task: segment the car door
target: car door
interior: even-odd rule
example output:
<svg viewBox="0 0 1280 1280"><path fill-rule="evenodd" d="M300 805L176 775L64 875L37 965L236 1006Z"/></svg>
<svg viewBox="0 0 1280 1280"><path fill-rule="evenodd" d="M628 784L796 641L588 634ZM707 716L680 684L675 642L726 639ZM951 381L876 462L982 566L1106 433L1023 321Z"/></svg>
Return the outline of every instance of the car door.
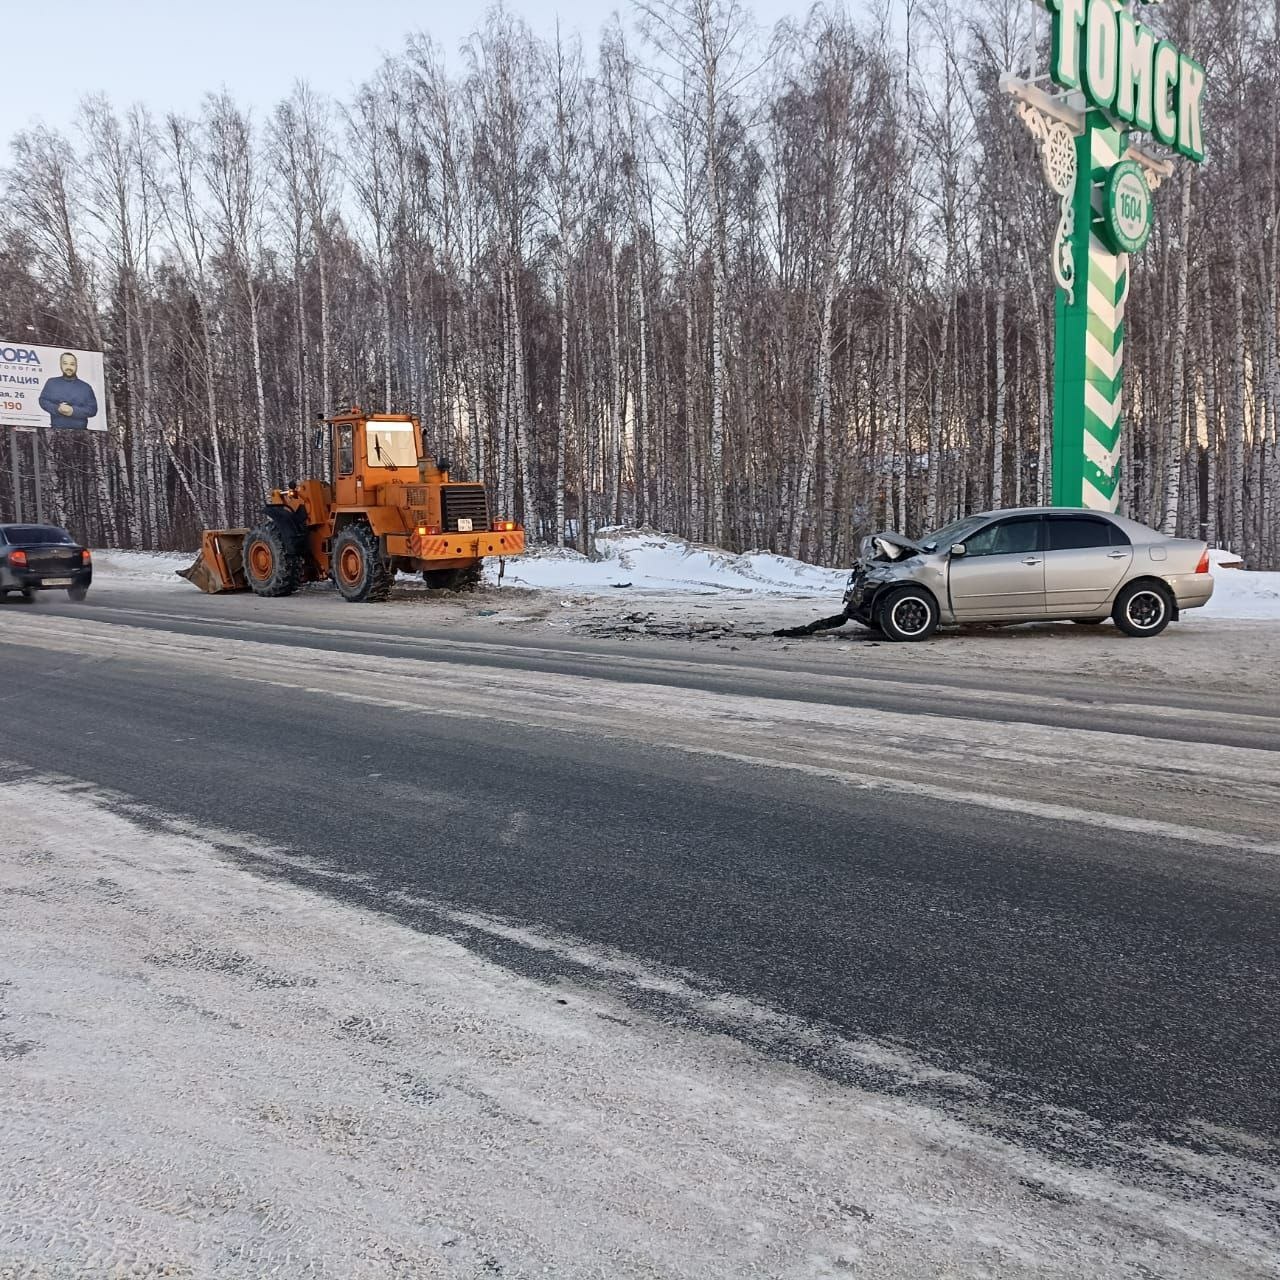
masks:
<svg viewBox="0 0 1280 1280"><path fill-rule="evenodd" d="M1133 548L1121 527L1104 517L1079 514L1046 516L1045 585L1047 615L1055 617L1086 617L1104 612L1110 599L1128 571L1133 559Z"/></svg>
<svg viewBox="0 0 1280 1280"><path fill-rule="evenodd" d="M949 588L953 611L958 621L1006 619L1034 619L1045 615L1044 559L1041 549L1043 521L1039 515L1001 518L965 539L965 555L951 557L949 563Z"/></svg>

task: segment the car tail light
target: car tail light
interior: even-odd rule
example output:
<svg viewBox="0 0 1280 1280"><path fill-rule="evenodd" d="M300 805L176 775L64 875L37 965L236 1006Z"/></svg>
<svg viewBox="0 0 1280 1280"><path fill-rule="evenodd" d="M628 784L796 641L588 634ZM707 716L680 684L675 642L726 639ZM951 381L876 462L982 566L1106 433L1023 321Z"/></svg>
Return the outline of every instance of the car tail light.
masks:
<svg viewBox="0 0 1280 1280"><path fill-rule="evenodd" d="M86 566L90 565L92 560L91 553L88 549L82 549L81 553L82 565Z"/></svg>
<svg viewBox="0 0 1280 1280"><path fill-rule="evenodd" d="M28 566L28 556L25 550L18 549L11 552L9 559L10 564L19 567L24 568Z"/></svg>
<svg viewBox="0 0 1280 1280"><path fill-rule="evenodd" d="M1196 569L1196 574L1205 574L1210 572L1210 559L1208 547L1206 547L1201 557Z"/></svg>

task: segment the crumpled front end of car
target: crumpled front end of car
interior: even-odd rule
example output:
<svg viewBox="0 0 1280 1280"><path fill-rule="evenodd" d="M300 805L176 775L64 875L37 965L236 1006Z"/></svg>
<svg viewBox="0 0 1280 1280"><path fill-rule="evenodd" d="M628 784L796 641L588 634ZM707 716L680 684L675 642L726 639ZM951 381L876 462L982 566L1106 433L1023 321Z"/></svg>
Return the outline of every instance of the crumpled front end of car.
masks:
<svg viewBox="0 0 1280 1280"><path fill-rule="evenodd" d="M921 546L895 533L882 532L866 536L860 545L859 552L846 586L844 601L847 617L868 626L875 626L874 614L877 599L887 587L912 582L925 583L939 600L940 611L945 615L948 610L944 592L938 592L937 556L926 552Z"/></svg>
<svg viewBox="0 0 1280 1280"><path fill-rule="evenodd" d="M859 550L859 556L854 565L847 584L844 600L847 616L871 626L875 598L885 586L895 582L909 580L911 574L902 571L912 559L918 558L918 548L898 535L890 533L877 533L863 538Z"/></svg>

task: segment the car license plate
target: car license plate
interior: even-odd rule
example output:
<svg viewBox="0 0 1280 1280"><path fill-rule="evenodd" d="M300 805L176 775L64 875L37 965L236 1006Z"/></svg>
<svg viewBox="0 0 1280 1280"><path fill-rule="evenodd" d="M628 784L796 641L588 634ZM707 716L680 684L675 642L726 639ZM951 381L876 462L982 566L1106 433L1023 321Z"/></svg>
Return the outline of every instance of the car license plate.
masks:
<svg viewBox="0 0 1280 1280"><path fill-rule="evenodd" d="M72 585L72 578L46 578L42 580L43 587L68 587Z"/></svg>
<svg viewBox="0 0 1280 1280"><path fill-rule="evenodd" d="M457 528L459 532L473 532L473 520L469 518L459 518L457 522Z"/></svg>

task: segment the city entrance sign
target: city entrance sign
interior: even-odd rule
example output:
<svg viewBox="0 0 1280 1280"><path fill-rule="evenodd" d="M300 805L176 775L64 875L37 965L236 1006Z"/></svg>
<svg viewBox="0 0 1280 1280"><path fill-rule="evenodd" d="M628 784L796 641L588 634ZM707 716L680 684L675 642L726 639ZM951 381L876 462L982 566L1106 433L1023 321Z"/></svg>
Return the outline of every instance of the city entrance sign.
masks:
<svg viewBox="0 0 1280 1280"><path fill-rule="evenodd" d="M1114 0L1046 0L1052 15L1052 48L1050 74L1056 83L1067 90L1081 90L1090 104L1143 132L1153 132L1160 141L1196 162L1203 160L1202 127L1202 103L1205 86L1204 67L1138 21Z"/></svg>
<svg viewBox="0 0 1280 1280"><path fill-rule="evenodd" d="M1052 19L1052 43L1049 77L1066 92L1054 97L1034 82L1003 76L1001 86L1018 100L1020 116L1040 145L1045 177L1061 203L1051 259L1057 288L1052 490L1052 504L1117 511L1121 494L1124 317L1129 285L1129 256L1145 247L1152 227L1153 193L1173 171L1172 161L1151 155L1131 144L1131 133L1142 132L1196 163L1204 158L1201 117L1206 75L1200 64L1136 19L1122 0L1041 0Z"/></svg>

